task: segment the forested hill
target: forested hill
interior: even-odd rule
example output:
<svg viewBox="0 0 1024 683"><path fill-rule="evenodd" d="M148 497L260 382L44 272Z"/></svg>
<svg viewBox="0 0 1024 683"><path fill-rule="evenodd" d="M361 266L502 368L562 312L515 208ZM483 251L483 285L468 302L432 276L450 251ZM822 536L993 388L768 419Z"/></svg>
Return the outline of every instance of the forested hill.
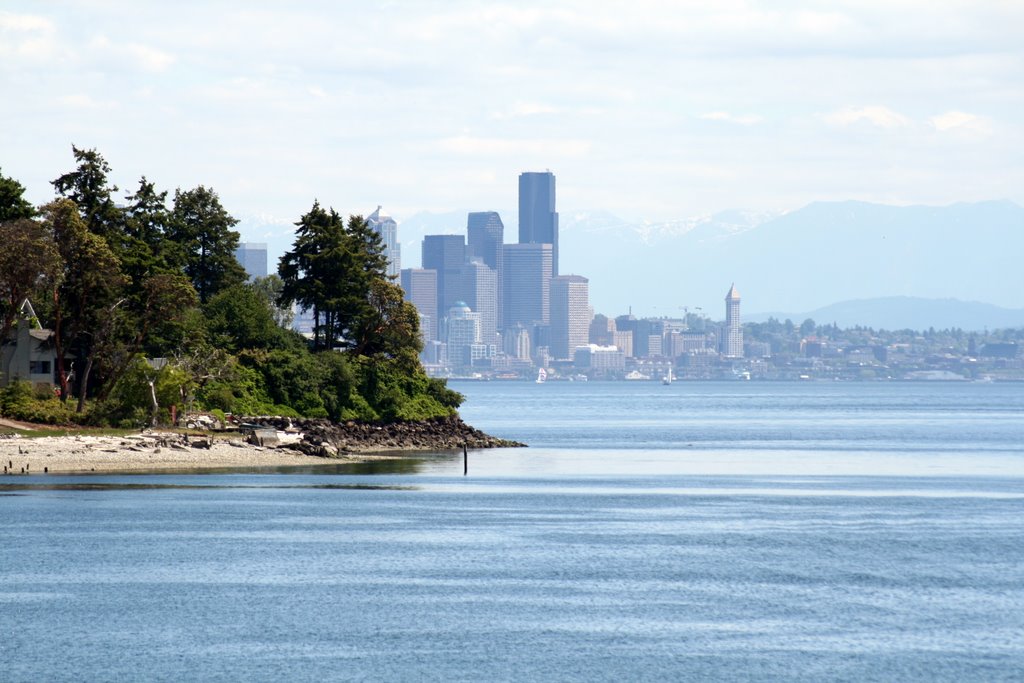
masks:
<svg viewBox="0 0 1024 683"><path fill-rule="evenodd" d="M52 331L58 396L37 395L24 383L13 382L0 396L0 410L29 419L133 426L170 421L170 408L260 414L389 421L451 416L462 398L439 380L427 378L419 363L418 315L386 273L380 238L360 216L343 216L317 202L297 220L296 242L281 261L280 274L249 281L233 255L239 241L236 223L212 188L176 189L172 195L142 175L135 187L123 191L110 182L111 169L98 151L73 148L75 168L53 179L55 198L39 208L24 200L24 186L0 173L0 339L9 339L20 324ZM313 311L318 324L312 343L288 328L293 302ZM30 300L36 317L31 321L24 313L24 300Z"/></svg>

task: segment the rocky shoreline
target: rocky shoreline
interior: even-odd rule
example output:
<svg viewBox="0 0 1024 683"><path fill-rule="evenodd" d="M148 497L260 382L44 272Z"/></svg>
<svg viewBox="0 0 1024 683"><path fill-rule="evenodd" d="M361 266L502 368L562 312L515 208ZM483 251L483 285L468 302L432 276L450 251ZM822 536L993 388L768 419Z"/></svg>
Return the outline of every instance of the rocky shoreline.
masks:
<svg viewBox="0 0 1024 683"><path fill-rule="evenodd" d="M381 423L367 423L350 421L343 423L334 423L325 419L295 419L280 417L259 416L243 418L241 422L287 433L301 433L303 438L288 446L307 455L322 457L336 457L347 454L413 451L502 448L507 447L522 447L526 444L491 436L472 427L456 416L422 421Z"/></svg>

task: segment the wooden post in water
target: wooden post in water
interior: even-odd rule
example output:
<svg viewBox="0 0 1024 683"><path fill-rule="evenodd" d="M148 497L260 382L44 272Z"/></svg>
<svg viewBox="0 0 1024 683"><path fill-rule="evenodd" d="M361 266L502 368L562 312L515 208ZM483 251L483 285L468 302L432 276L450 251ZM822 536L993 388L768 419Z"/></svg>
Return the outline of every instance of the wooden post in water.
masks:
<svg viewBox="0 0 1024 683"><path fill-rule="evenodd" d="M468 476L468 452L467 445L464 441L463 447L464 461L464 476Z"/></svg>

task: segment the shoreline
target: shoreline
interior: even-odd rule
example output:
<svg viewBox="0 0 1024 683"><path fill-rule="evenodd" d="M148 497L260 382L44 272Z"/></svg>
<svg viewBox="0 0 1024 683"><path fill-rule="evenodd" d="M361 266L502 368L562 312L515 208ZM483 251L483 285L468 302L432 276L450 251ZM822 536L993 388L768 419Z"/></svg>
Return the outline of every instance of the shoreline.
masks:
<svg viewBox="0 0 1024 683"><path fill-rule="evenodd" d="M417 454L455 452L467 447L473 449L519 446L523 444L492 437L470 427L456 417L418 422L382 424L354 423L335 424L324 420L295 420L273 417L249 418L264 429L268 438L244 438L240 432L212 435L205 433L187 434L156 430L120 435L91 435L87 433L25 437L18 435L0 435L0 475L12 476L53 474L132 473L292 467L318 467L408 458ZM32 428L27 425L8 423L9 427Z"/></svg>
<svg viewBox="0 0 1024 683"><path fill-rule="evenodd" d="M163 434L156 432L137 436L50 436L34 438L0 438L0 461L9 476L56 474L109 474L191 470L196 471L232 468L263 468L293 466L326 466L338 464L400 459L405 453L348 453L330 458L307 455L288 448L259 447L244 443L238 438L214 440L208 447L164 446L156 445L155 438Z"/></svg>

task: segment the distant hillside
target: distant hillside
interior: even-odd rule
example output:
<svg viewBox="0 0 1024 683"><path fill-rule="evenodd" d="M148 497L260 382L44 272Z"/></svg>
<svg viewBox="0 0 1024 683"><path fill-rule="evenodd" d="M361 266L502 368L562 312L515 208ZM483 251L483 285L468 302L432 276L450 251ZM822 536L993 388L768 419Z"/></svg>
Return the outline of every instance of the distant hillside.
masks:
<svg viewBox="0 0 1024 683"><path fill-rule="evenodd" d="M820 324L836 323L841 328L860 326L892 330L904 329L925 330L932 327L939 329L959 328L969 331L989 330L1024 327L1024 309L1009 309L978 302L969 302L952 299L927 299L911 297L887 297L883 298L845 301L804 313L788 313L778 312L744 315L744 322L762 322L771 317L781 320L789 319L798 324L809 317Z"/></svg>
<svg viewBox="0 0 1024 683"><path fill-rule="evenodd" d="M900 207L852 202L819 202L751 226L742 224L736 217L759 217L755 214L725 211L688 230L652 230L636 223L617 230L587 230L585 226L562 232L562 272L574 272L591 277L591 298L598 312L621 313L631 304L639 314L672 315L682 306L702 306L711 317L724 316L724 295L733 281L742 295L744 310L812 311L833 302L895 296L982 301L1014 309L1024 303L1024 268L1020 268L1020 254L1024 253L1024 209L1008 201L995 201L939 207Z"/></svg>

